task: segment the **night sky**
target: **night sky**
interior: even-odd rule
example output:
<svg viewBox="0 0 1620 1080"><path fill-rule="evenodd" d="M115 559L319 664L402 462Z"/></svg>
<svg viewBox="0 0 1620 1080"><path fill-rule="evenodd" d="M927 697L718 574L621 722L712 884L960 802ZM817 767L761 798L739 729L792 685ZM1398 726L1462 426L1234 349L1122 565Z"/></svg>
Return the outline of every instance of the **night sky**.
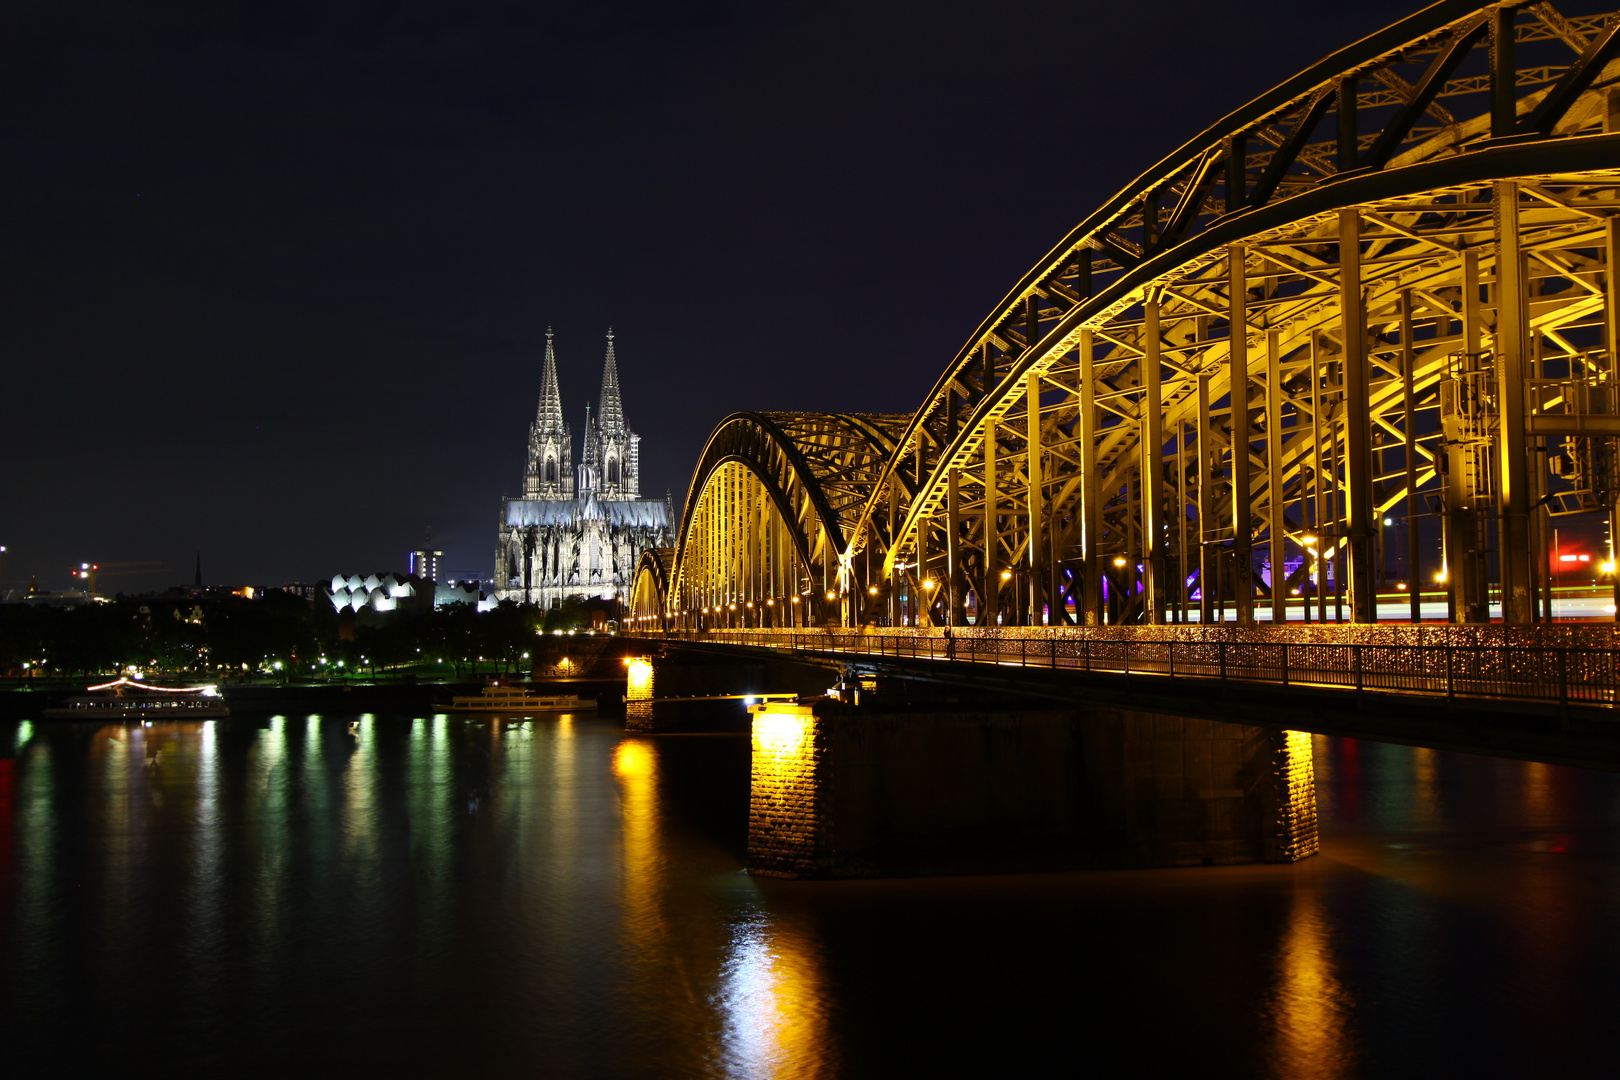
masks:
<svg viewBox="0 0 1620 1080"><path fill-rule="evenodd" d="M519 493L546 327L554 325L565 408L577 435L599 390L606 327L614 325L628 421L642 436L643 494L683 497L700 447L717 420L739 409L909 412L990 307L1068 229L1139 172L1200 129L1316 60L1416 8L1412 3L1324 2L728 5L724 4L86 3L58 0L10 5L0 35L1 352L4 393L0 579L61 589L78 561L157 563L154 572L102 578L103 592L188 584L200 549L206 582L270 584L397 568L430 525L451 574L489 576L501 493Z"/></svg>

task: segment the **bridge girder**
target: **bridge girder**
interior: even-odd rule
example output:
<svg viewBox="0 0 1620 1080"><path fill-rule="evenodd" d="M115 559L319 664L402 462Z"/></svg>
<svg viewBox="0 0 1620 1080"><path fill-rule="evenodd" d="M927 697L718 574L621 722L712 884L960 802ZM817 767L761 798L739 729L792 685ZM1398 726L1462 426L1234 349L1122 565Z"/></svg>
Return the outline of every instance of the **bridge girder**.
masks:
<svg viewBox="0 0 1620 1080"><path fill-rule="evenodd" d="M798 609L800 622L826 615L829 591L834 607L842 607L852 575L846 538L868 501L873 482L894 452L894 438L909 416L800 413L740 413L727 418L710 437L693 478L683 515L669 596L678 610L709 618L723 611L726 619L775 617L779 626Z"/></svg>
<svg viewBox="0 0 1620 1080"><path fill-rule="evenodd" d="M963 622L967 610L1013 622L1080 621L1208 618L1227 597L1246 622L1258 597L1279 617L1290 590L1316 584L1316 617L1325 618L1324 563L1357 622L1374 619L1382 516L1439 519L1445 533L1439 575L1459 622L1488 618L1488 569L1497 565L1507 622L1534 619L1547 505L1612 506L1620 401L1615 400L1616 220L1620 205L1620 16L1564 16L1547 4L1435 4L1339 52L1234 112L1151 168L1073 230L1034 267L971 336L913 415L882 427L885 460L840 493L866 492L862 503L815 504L846 593L881 596L892 621ZM1549 459L1586 462L1573 483L1548 476ZM881 612L843 607L845 621Z"/></svg>

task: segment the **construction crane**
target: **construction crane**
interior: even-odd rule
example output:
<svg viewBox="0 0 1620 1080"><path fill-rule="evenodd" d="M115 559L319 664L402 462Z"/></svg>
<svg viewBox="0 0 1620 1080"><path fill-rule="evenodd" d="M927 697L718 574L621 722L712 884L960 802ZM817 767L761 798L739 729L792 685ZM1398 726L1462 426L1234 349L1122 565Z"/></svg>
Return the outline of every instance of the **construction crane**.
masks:
<svg viewBox="0 0 1620 1080"><path fill-rule="evenodd" d="M158 561L126 562L128 561L102 564L85 562L78 568L71 571L71 576L85 582L85 593L90 596L97 596L97 581L100 576L116 576L159 573L168 571Z"/></svg>

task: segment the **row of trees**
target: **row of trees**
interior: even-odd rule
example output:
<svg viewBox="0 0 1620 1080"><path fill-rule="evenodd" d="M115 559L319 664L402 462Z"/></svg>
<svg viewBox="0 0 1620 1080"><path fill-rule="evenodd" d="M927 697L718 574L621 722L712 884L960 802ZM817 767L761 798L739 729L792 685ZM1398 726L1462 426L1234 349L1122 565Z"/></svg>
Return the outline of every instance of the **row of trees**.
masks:
<svg viewBox="0 0 1620 1080"><path fill-rule="evenodd" d="M513 671L527 668L531 655L552 631L582 628L590 622L587 604L546 612L508 602L481 614L465 603L421 613L393 612L371 625L346 624L327 604L315 604L289 593L273 590L251 599L231 595L201 598L131 598L67 608L15 604L0 606L0 674L12 677L90 676L115 673L132 667L145 671L226 677L326 678L413 670L460 675L467 669Z"/></svg>

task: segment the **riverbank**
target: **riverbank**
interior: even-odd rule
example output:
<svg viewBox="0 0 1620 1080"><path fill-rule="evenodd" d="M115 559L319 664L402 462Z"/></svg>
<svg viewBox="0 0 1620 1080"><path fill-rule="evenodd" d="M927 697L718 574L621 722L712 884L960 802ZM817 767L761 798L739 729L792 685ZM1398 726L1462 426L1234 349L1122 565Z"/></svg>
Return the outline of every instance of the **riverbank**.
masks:
<svg viewBox="0 0 1620 1080"><path fill-rule="evenodd" d="M223 686L221 693L234 715L259 715L327 713L381 713L434 711L447 708L455 695L477 695L485 684L485 680L432 682L345 682L284 685L269 683ZM605 716L622 716L624 679L584 678L576 679L546 679L523 683L539 693L570 693L598 702L598 711ZM84 691L83 682L0 691L0 718L40 720L42 711Z"/></svg>

